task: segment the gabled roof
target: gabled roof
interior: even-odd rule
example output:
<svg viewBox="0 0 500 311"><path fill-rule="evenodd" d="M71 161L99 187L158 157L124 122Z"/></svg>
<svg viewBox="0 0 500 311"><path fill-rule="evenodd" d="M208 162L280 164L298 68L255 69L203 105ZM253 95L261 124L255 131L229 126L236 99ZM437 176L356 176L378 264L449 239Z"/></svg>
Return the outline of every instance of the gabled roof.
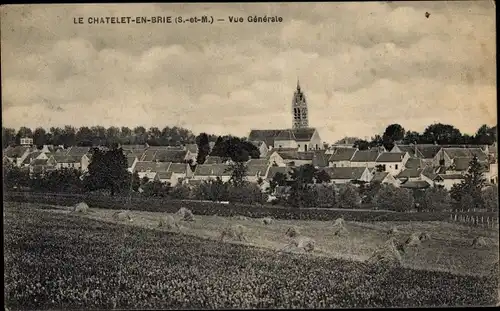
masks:
<svg viewBox="0 0 500 311"><path fill-rule="evenodd" d="M416 189L422 189L429 188L430 186L430 184L428 182L421 180L417 181L408 181L400 185L401 188Z"/></svg>
<svg viewBox="0 0 500 311"><path fill-rule="evenodd" d="M423 170L421 169L406 169L402 171L395 177L400 178L419 178Z"/></svg>
<svg viewBox="0 0 500 311"><path fill-rule="evenodd" d="M167 171L169 172L158 172L157 175L158 173L158 178L161 179L171 179L173 172L171 171Z"/></svg>
<svg viewBox="0 0 500 311"><path fill-rule="evenodd" d="M292 169L288 167L286 167L270 166L267 175L268 180L269 179L273 179L278 172L286 175L292 171Z"/></svg>
<svg viewBox="0 0 500 311"><path fill-rule="evenodd" d="M26 153L30 148L26 146L14 146L16 147L7 148L5 151L5 156L9 157L10 158L16 158L20 157Z"/></svg>
<svg viewBox="0 0 500 311"><path fill-rule="evenodd" d="M405 152L401 153L391 152L384 152L380 154L376 160L376 162L393 163L398 163L402 162L404 157L406 154Z"/></svg>
<svg viewBox="0 0 500 311"><path fill-rule="evenodd" d="M411 157L416 157L415 152L415 146L413 145L397 145L397 143L395 147L396 147L402 152L407 152L410 156Z"/></svg>
<svg viewBox="0 0 500 311"><path fill-rule="evenodd" d="M274 144L274 138L283 130L276 129L274 130L251 130L251 131L248 138L249 141L263 141L265 142L267 146L273 146Z"/></svg>
<svg viewBox="0 0 500 311"><path fill-rule="evenodd" d="M436 173L436 169L432 167L425 167L420 173L431 180L435 180L439 175Z"/></svg>
<svg viewBox="0 0 500 311"><path fill-rule="evenodd" d="M266 143L264 141L260 141L260 140L258 141L248 141L251 143L256 147L259 148L264 144Z"/></svg>
<svg viewBox="0 0 500 311"><path fill-rule="evenodd" d="M134 168L134 172L144 172L148 171L155 172L159 172L163 171L164 172L168 171L169 168L171 164L171 162L154 162L144 161L141 161L137 162Z"/></svg>
<svg viewBox="0 0 500 311"><path fill-rule="evenodd" d="M293 135L291 130L283 130L276 136L275 137L274 141L283 140L295 140L295 137Z"/></svg>
<svg viewBox="0 0 500 311"><path fill-rule="evenodd" d="M154 156L154 160L161 162L166 162L183 163L187 154L187 150L157 150Z"/></svg>
<svg viewBox="0 0 500 311"><path fill-rule="evenodd" d="M351 162L375 162L379 154L377 151L367 150L361 150L363 151L357 150L351 160Z"/></svg>
<svg viewBox="0 0 500 311"><path fill-rule="evenodd" d="M140 161L153 161L156 153L156 150L150 150L148 149L143 153L141 159L140 157Z"/></svg>
<svg viewBox="0 0 500 311"><path fill-rule="evenodd" d="M35 166L40 166L47 165L47 161L49 160L46 159L36 159L32 161L30 165Z"/></svg>
<svg viewBox="0 0 500 311"><path fill-rule="evenodd" d="M486 161L488 157L487 156L485 152L480 148L443 148L443 152L445 152L451 159L460 158L471 158L475 156L477 157L479 161Z"/></svg>
<svg viewBox="0 0 500 311"><path fill-rule="evenodd" d="M218 156L207 156L205 160L204 164L222 164L224 163L224 159Z"/></svg>
<svg viewBox="0 0 500 311"><path fill-rule="evenodd" d="M137 145L121 145L121 148L125 151L135 150L139 151L143 151L147 149L147 146L145 145L139 145L135 144Z"/></svg>
<svg viewBox="0 0 500 311"><path fill-rule="evenodd" d="M409 158L405 164L405 168L409 169L418 168L423 168L424 166L424 162L423 164L422 159L418 158Z"/></svg>
<svg viewBox="0 0 500 311"><path fill-rule="evenodd" d="M324 171L328 173L331 179L341 179L356 180L360 179L367 168L365 167L327 167L329 168L324 168Z"/></svg>
<svg viewBox="0 0 500 311"><path fill-rule="evenodd" d="M326 150L314 150L313 152L313 156L312 165L316 167L327 167L328 165L328 155L326 155Z"/></svg>
<svg viewBox="0 0 500 311"><path fill-rule="evenodd" d="M420 144L416 146L418 147L417 148L418 154L417 152L417 157L425 159L431 159L435 157L437 153L441 150L442 147L438 145L426 144Z"/></svg>
<svg viewBox="0 0 500 311"><path fill-rule="evenodd" d="M131 168L134 162L137 158L134 156L127 156L126 159L127 157L127 162L128 168Z"/></svg>
<svg viewBox="0 0 500 311"><path fill-rule="evenodd" d="M297 129L293 129L291 130L296 141L310 141L316 131L316 129L314 128L301 128Z"/></svg>
<svg viewBox="0 0 500 311"><path fill-rule="evenodd" d="M310 160L312 161L314 156L314 152L307 152L289 151L277 151L277 152L280 156L282 158L285 160Z"/></svg>
<svg viewBox="0 0 500 311"><path fill-rule="evenodd" d="M197 165L194 174L196 176L231 176L232 173L228 170L230 170L230 166L225 164L200 164L202 165Z"/></svg>
<svg viewBox="0 0 500 311"><path fill-rule="evenodd" d="M140 172L143 176L142 178L146 177L150 180L156 179L154 178L157 176L158 172L154 171L150 171L152 172Z"/></svg>
<svg viewBox="0 0 500 311"><path fill-rule="evenodd" d="M375 172L372 177L371 182L383 182L383 180L390 174L387 172Z"/></svg>
<svg viewBox="0 0 500 311"><path fill-rule="evenodd" d="M248 166L255 165L268 165L269 161L266 159L250 159L247 163Z"/></svg>
<svg viewBox="0 0 500 311"><path fill-rule="evenodd" d="M248 165L247 168L247 176L257 176L257 175L261 176L265 176L267 171L269 167L268 165Z"/></svg>
<svg viewBox="0 0 500 311"><path fill-rule="evenodd" d="M473 158L465 158L459 157L461 158L457 158L453 159L453 164L451 165L450 170L459 171L467 171ZM479 162L479 164L484 168L482 169L488 171L489 169L489 165L484 161Z"/></svg>
<svg viewBox="0 0 500 311"><path fill-rule="evenodd" d="M72 147L71 147L67 150L66 155L71 156L80 156L80 157L89 152L91 149L90 147L86 147L74 146Z"/></svg>
<svg viewBox="0 0 500 311"><path fill-rule="evenodd" d="M196 144L186 144L185 149L191 153L196 153L194 154L198 153L198 145Z"/></svg>
<svg viewBox="0 0 500 311"><path fill-rule="evenodd" d="M70 156L63 154L55 154L51 156L57 163L80 163L81 157L79 156Z"/></svg>
<svg viewBox="0 0 500 311"><path fill-rule="evenodd" d="M187 172L187 170L188 164L178 163L172 163L168 169L168 173L169 172L180 174L186 174Z"/></svg>
<svg viewBox="0 0 500 311"><path fill-rule="evenodd" d="M22 164L30 164L32 160L33 160L41 154L42 154L42 152L36 151L34 152L33 152L29 154L28 155L25 159Z"/></svg>
<svg viewBox="0 0 500 311"><path fill-rule="evenodd" d="M438 176L443 179L465 179L465 177L461 174L439 174Z"/></svg>
<svg viewBox="0 0 500 311"><path fill-rule="evenodd" d="M341 161L350 161L358 149L354 148L336 148L333 153L330 157L328 161L330 162Z"/></svg>

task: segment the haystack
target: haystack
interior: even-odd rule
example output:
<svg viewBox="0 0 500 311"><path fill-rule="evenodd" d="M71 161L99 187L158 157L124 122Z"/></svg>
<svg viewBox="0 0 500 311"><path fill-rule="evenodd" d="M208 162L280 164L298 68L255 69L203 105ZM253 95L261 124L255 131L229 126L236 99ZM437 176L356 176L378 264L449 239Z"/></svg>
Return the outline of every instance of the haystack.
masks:
<svg viewBox="0 0 500 311"><path fill-rule="evenodd" d="M314 239L308 237L302 236L292 240L287 247L292 246L304 251L305 252L312 252L315 248L316 243Z"/></svg>
<svg viewBox="0 0 500 311"><path fill-rule="evenodd" d="M394 238L390 238L389 240L384 243L381 247L374 251L373 255L366 261L369 263L376 263L389 265L400 266L402 263L402 258L400 252L402 249Z"/></svg>
<svg viewBox="0 0 500 311"><path fill-rule="evenodd" d="M420 239L420 233L412 233L405 242L404 245L406 246L413 247L411 246L415 247L419 245L420 245L421 240Z"/></svg>
<svg viewBox="0 0 500 311"><path fill-rule="evenodd" d="M194 221L194 216L192 212L188 209L184 207L181 207L176 214L181 217L181 220L186 221Z"/></svg>
<svg viewBox="0 0 500 311"><path fill-rule="evenodd" d="M396 227L392 227L387 231L387 235L391 236L392 235L398 234L399 232L399 231Z"/></svg>
<svg viewBox="0 0 500 311"><path fill-rule="evenodd" d="M80 202L73 207L73 211L79 213L84 213L84 214L88 213L89 209L89 207L86 203L82 202Z"/></svg>
<svg viewBox="0 0 500 311"><path fill-rule="evenodd" d="M429 234L425 232L421 233L419 236L419 240L422 241L427 241L431 240L431 238L430 234Z"/></svg>
<svg viewBox="0 0 500 311"><path fill-rule="evenodd" d="M472 246L476 246L481 247L487 246L487 242L485 238L483 237L478 237L474 238L474 239L472 243Z"/></svg>
<svg viewBox="0 0 500 311"><path fill-rule="evenodd" d="M263 224L268 225L272 224L273 223L273 219L270 217L266 217L262 219Z"/></svg>
<svg viewBox="0 0 500 311"><path fill-rule="evenodd" d="M300 232L300 231L297 227L293 226L291 227L289 227L286 232L285 235L291 238L295 238L295 237L299 236Z"/></svg>
<svg viewBox="0 0 500 311"><path fill-rule="evenodd" d="M123 211L118 211L113 214L113 218L116 220L122 221L126 221L127 220L131 222L133 221L132 217L129 211L127 210Z"/></svg>
<svg viewBox="0 0 500 311"><path fill-rule="evenodd" d="M234 225L230 226L224 228L221 232L220 239L222 242L227 236L227 238L236 240L241 241L246 241L246 237L245 234L247 231L246 227L243 226L239 224Z"/></svg>
<svg viewBox="0 0 500 311"><path fill-rule="evenodd" d="M344 220L341 218L337 218L339 219L336 219L333 226L334 234L336 236L345 236L349 234L349 232L346 227L345 224Z"/></svg>
<svg viewBox="0 0 500 311"><path fill-rule="evenodd" d="M236 220L240 220L245 221L249 219L245 216L238 215L234 217Z"/></svg>
<svg viewBox="0 0 500 311"><path fill-rule="evenodd" d="M169 215L167 215L160 218L158 223L158 227L163 227L167 229L172 229L176 228L179 229L179 225L178 224L175 220L173 216Z"/></svg>

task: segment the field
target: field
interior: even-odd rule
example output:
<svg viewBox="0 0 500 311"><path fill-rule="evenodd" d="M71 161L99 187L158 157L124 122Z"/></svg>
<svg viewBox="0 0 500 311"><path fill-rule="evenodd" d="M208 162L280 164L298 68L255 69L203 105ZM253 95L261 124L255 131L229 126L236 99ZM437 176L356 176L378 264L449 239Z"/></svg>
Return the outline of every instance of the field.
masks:
<svg viewBox="0 0 500 311"><path fill-rule="evenodd" d="M263 225L259 219L239 220L214 216L195 216L195 222L183 222L179 233L157 227L159 213L133 211L133 222L118 223L111 216L113 211L93 208L87 216L68 212L65 208L41 205L4 202L5 287L4 296L8 309L125 308L288 308L379 307L489 305L494 304L498 295L497 280L490 275L492 264L498 260L498 234L484 229L476 229L441 223L399 223L400 239L416 230L429 232L432 240L404 256L404 267L387 269L379 266L368 265L362 262L387 238L385 231L395 223L367 223L347 222L349 235L345 237L334 236L331 230L332 222L279 220L270 225ZM311 255L276 252L287 243L286 230L292 224L300 228L302 234L314 238L318 249ZM241 245L217 242L221 226L237 223L244 225L247 229L248 242ZM479 248L470 246L475 236L486 236L490 241L489 245ZM423 271L430 270L446 270L451 272Z"/></svg>

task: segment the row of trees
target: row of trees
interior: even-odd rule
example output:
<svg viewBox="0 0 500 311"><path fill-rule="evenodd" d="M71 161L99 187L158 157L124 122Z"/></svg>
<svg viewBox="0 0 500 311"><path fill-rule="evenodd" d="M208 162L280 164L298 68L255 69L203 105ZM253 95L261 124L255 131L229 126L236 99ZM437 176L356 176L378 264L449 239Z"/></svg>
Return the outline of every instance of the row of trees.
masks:
<svg viewBox="0 0 500 311"><path fill-rule="evenodd" d="M127 127L112 127L106 128L101 126L85 127L76 128L72 126L66 126L62 127L51 127L49 130L39 127L33 130L27 127L21 127L16 133L16 129L2 127L2 147L4 148L10 145L18 145L22 137L28 137L33 138L35 146L51 145L78 146L90 146L103 145L110 146L118 144L148 144L154 146L162 145L169 146L179 145L191 143L195 143L195 136L190 130L180 127L166 127L162 129L155 127L147 129L141 126L136 127L132 129ZM218 137L214 135L207 135L210 141L215 141Z"/></svg>
<svg viewBox="0 0 500 311"><path fill-rule="evenodd" d="M414 131L406 131L400 124L392 124L388 126L382 135L376 135L369 141L361 139L355 139L354 146L364 150L374 147L383 146L389 151L394 147L394 143L400 141L404 144L432 144L436 143L442 145L472 145L477 144L486 145L490 145L497 141L497 126L490 127L487 125L482 125L474 135L462 134L460 130L451 125L439 123L436 123L429 126L421 133Z"/></svg>
<svg viewBox="0 0 500 311"><path fill-rule="evenodd" d="M224 136L219 136L215 142L214 147L210 151L210 144L211 138L207 133L202 133L195 138L198 148L197 164L203 164L208 155L222 157L220 158L230 159L235 162L245 162L252 158L258 159L260 156L260 152L256 146L244 138L240 138L228 135Z"/></svg>

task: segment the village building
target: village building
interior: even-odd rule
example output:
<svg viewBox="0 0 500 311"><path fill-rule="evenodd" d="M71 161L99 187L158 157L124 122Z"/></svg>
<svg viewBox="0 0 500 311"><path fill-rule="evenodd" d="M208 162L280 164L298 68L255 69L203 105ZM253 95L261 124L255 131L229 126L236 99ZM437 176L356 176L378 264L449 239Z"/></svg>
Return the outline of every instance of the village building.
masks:
<svg viewBox="0 0 500 311"><path fill-rule="evenodd" d="M23 162L28 156L31 152L31 148L28 146L19 146L11 147L9 146L4 150L3 155L4 161L7 161L18 167L21 167Z"/></svg>
<svg viewBox="0 0 500 311"><path fill-rule="evenodd" d="M81 169L81 157L77 156L73 156L65 154L54 154L49 157L48 161L50 165L52 165L57 169Z"/></svg>
<svg viewBox="0 0 500 311"><path fill-rule="evenodd" d="M269 148L264 141L250 141L250 143L251 143L258 149L260 153L260 157L262 158L266 158L269 150Z"/></svg>
<svg viewBox="0 0 500 311"><path fill-rule="evenodd" d="M383 152L377 157L376 161L376 166L380 166L382 171L390 173L392 176L396 176L403 170L406 163L410 157L407 152L402 153L390 152Z"/></svg>
<svg viewBox="0 0 500 311"><path fill-rule="evenodd" d="M377 164L376 161L379 155L379 151L369 150L357 150L350 161L350 166L353 167L360 167L375 168Z"/></svg>
<svg viewBox="0 0 500 311"><path fill-rule="evenodd" d="M324 148L324 145L316 128L309 127L308 112L308 108L306 98L300 87L299 83L297 83L297 88L293 96L292 103L292 129L251 130L248 139L250 141L263 141L269 149L278 148L296 148L300 151L320 150Z"/></svg>
<svg viewBox="0 0 500 311"><path fill-rule="evenodd" d="M131 154L126 156L127 162L127 171L131 173L135 172L134 171L134 168L138 160L137 156Z"/></svg>
<svg viewBox="0 0 500 311"><path fill-rule="evenodd" d="M333 152L328 161L330 167L350 167L351 165L351 160L358 149L356 148L336 148Z"/></svg>
<svg viewBox="0 0 500 311"><path fill-rule="evenodd" d="M198 164L195 169L193 176L194 179L201 180L214 180L220 178L224 183L230 180L232 174L229 165L225 164Z"/></svg>
<svg viewBox="0 0 500 311"><path fill-rule="evenodd" d="M370 182L373 183L379 183L383 184L392 185L396 187L399 187L400 183L395 177L387 172L381 172L373 171L373 176Z"/></svg>
<svg viewBox="0 0 500 311"><path fill-rule="evenodd" d="M432 161L433 166L439 166L450 167L453 163L454 159L459 158L467 158L471 159L476 156L479 162L488 162L488 155L480 148L441 148L438 153L434 157Z"/></svg>
<svg viewBox="0 0 500 311"><path fill-rule="evenodd" d="M202 164L226 164L229 160L223 158L218 156L207 156L204 163Z"/></svg>
<svg viewBox="0 0 500 311"><path fill-rule="evenodd" d="M20 138L20 145L23 146L32 146L33 144L33 138L27 137L22 137L24 138Z"/></svg>
<svg viewBox="0 0 500 311"><path fill-rule="evenodd" d="M407 152L411 158L416 158L420 159L425 163L432 163L436 155L442 147L438 145L432 144L412 144L408 145L396 144L393 147L390 152L395 152L399 153L403 152Z"/></svg>
<svg viewBox="0 0 500 311"><path fill-rule="evenodd" d="M141 179L147 176L149 180L160 180L158 179L153 179L158 177L153 174L154 173L163 172L167 172L169 168L172 163L170 162L159 162L141 161L137 161L134 167L133 172L138 174L139 178Z"/></svg>
<svg viewBox="0 0 500 311"><path fill-rule="evenodd" d="M329 175L331 183L340 184L350 183L354 181L359 182L367 182L367 183L371 181L373 176L370 171L367 167L328 167L323 169Z"/></svg>

